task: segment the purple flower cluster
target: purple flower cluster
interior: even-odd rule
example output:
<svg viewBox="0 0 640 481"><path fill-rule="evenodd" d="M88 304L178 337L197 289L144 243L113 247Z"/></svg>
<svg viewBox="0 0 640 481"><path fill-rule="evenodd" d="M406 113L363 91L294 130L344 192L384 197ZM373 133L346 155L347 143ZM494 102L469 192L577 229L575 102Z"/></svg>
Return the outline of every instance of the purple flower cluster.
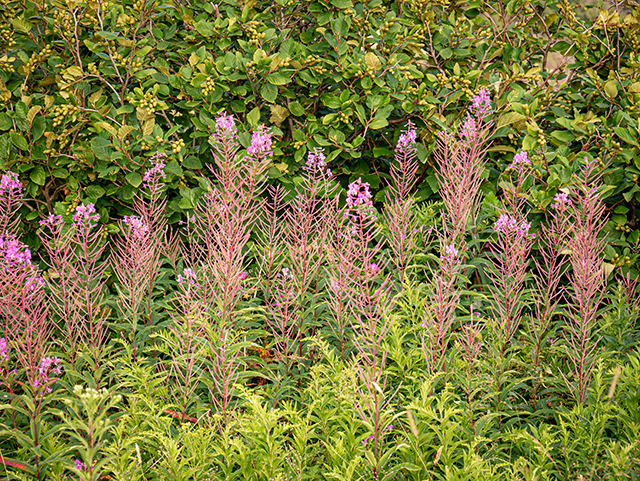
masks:
<svg viewBox="0 0 640 481"><path fill-rule="evenodd" d="M506 234L515 233L519 235L524 235L528 234L531 224L524 221L519 223L516 219L509 215L503 214L498 219L495 224L494 231Z"/></svg>
<svg viewBox="0 0 640 481"><path fill-rule="evenodd" d="M327 168L326 157L324 153L323 149L317 147L309 152L306 164L301 168L304 170L311 173L324 173L328 176L332 175L331 170Z"/></svg>
<svg viewBox="0 0 640 481"><path fill-rule="evenodd" d="M177 280L180 285L186 284L190 284L196 286L197 286L197 279L196 274L194 270L190 268L184 268L183 274L179 274Z"/></svg>
<svg viewBox="0 0 640 481"><path fill-rule="evenodd" d="M58 357L46 357L41 360L38 372L38 378L35 379L33 384L35 388L44 386L47 393L51 393L52 391L49 384L56 379L51 379L51 375L60 375L62 371Z"/></svg>
<svg viewBox="0 0 640 481"><path fill-rule="evenodd" d="M488 90L482 87L476 95L472 97L471 101L472 103L471 110L476 116L481 118L492 113L491 100L490 94Z"/></svg>
<svg viewBox="0 0 640 481"><path fill-rule="evenodd" d="M461 127L460 132L462 137L468 141L471 141L477 137L478 133L478 125L475 119L470 116L467 116Z"/></svg>
<svg viewBox="0 0 640 481"><path fill-rule="evenodd" d="M13 265L17 264L24 265L28 267L32 267L31 260L31 252L27 246L17 239L12 239L4 240L4 238L0 236L0 257L6 262Z"/></svg>
<svg viewBox="0 0 640 481"><path fill-rule="evenodd" d="M528 155L526 151L521 151L515 155L511 166L514 170L521 171L531 167L531 162L528 158Z"/></svg>
<svg viewBox="0 0 640 481"><path fill-rule="evenodd" d="M148 235L149 231L149 226L143 222L142 218L135 216L124 216L124 223L129 227L132 234L134 238L139 240L144 238Z"/></svg>
<svg viewBox="0 0 640 481"><path fill-rule="evenodd" d="M456 249L454 245L446 245L443 250L441 257L440 255L440 260L450 263L453 263L458 257L459 253L458 249Z"/></svg>
<svg viewBox="0 0 640 481"><path fill-rule="evenodd" d="M349 208L353 209L357 209L361 207L369 208L373 208L372 195L370 191L370 184L363 182L360 178L348 185L347 198L346 202Z"/></svg>
<svg viewBox="0 0 640 481"><path fill-rule="evenodd" d="M238 131L234 120L232 116L230 115L221 114L220 116L216 118L216 131L213 138L219 142L230 141L234 142Z"/></svg>
<svg viewBox="0 0 640 481"><path fill-rule="evenodd" d="M145 186L149 187L156 182L158 178L166 178L166 174L163 169L166 165L166 154L159 152L151 156L152 167L144 174L143 179Z"/></svg>
<svg viewBox="0 0 640 481"><path fill-rule="evenodd" d="M573 205L567 193L560 192L555 195L553 204L550 206L562 214L565 210Z"/></svg>
<svg viewBox="0 0 640 481"><path fill-rule="evenodd" d="M8 344L5 338L0 338L0 362L3 362L8 360L9 359L8 352Z"/></svg>
<svg viewBox="0 0 640 481"><path fill-rule="evenodd" d="M38 289L44 287L45 283L43 277L41 276L36 276L27 279L26 284L27 288L31 289L32 290Z"/></svg>
<svg viewBox="0 0 640 481"><path fill-rule="evenodd" d="M244 271L242 272L240 272L239 277L238 275L240 281L243 281L247 279L248 277L248 273Z"/></svg>
<svg viewBox="0 0 640 481"><path fill-rule="evenodd" d="M100 219L100 215L96 213L95 206L92 202L86 206L82 205L77 205L76 212L73 218L74 223L84 225L90 226L92 222L96 222Z"/></svg>
<svg viewBox="0 0 640 481"><path fill-rule="evenodd" d="M374 263L370 263L367 267L366 271L368 272L366 273L373 277L374 276L380 271L380 267L378 264Z"/></svg>
<svg viewBox="0 0 640 481"><path fill-rule="evenodd" d="M19 194L22 190L22 183L20 182L18 174L14 172L8 172L0 177L0 195L5 195L9 193L14 194Z"/></svg>
<svg viewBox="0 0 640 481"><path fill-rule="evenodd" d="M63 223L63 218L59 215L54 215L52 214L43 220L39 221L39 224L43 226L47 226L51 228L53 228L57 226L62 223Z"/></svg>
<svg viewBox="0 0 640 481"><path fill-rule="evenodd" d="M267 131L266 127L262 124L252 135L251 145L247 149L247 153L251 156L258 156L263 155L267 156L272 155L272 144L271 133Z"/></svg>
<svg viewBox="0 0 640 481"><path fill-rule="evenodd" d="M81 461L77 459L74 460L75 467L77 470L82 471L86 471L86 469L85 464Z"/></svg>
<svg viewBox="0 0 640 481"><path fill-rule="evenodd" d="M415 150L416 148L417 131L416 130L414 124L409 121L407 124L407 130L403 132L400 136L396 145L396 152L409 152Z"/></svg>

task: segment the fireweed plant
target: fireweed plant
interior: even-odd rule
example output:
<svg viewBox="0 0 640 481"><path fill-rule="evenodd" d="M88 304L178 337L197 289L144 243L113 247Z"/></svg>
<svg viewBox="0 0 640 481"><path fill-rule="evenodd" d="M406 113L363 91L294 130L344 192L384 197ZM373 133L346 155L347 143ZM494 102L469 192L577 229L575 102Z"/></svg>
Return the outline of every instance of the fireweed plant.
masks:
<svg viewBox="0 0 640 481"><path fill-rule="evenodd" d="M535 205L528 192L539 179L526 151L515 152L495 186L486 184L487 153L496 130L490 91L481 90L453 129L439 134L433 163L442 203L422 205L417 195L419 127L411 122L399 130L387 185L377 204L371 186L356 175L343 183L322 149L312 149L294 182L268 188L274 149L270 131L262 126L247 134L231 115L221 114L211 122L211 181L204 178L182 221L169 224L164 182L167 158L159 153L150 156L141 189L115 235L104 234L94 204L79 205L68 216L48 215L37 232L43 248L35 255L20 240L17 218L23 187L11 171L0 176L0 465L4 479L206 479L261 480L286 479L393 480L456 479L636 479L639 473L640 404L639 297L632 274L613 272L603 260L606 246L603 170L589 159L575 159L573 184L556 193L548 206Z"/></svg>

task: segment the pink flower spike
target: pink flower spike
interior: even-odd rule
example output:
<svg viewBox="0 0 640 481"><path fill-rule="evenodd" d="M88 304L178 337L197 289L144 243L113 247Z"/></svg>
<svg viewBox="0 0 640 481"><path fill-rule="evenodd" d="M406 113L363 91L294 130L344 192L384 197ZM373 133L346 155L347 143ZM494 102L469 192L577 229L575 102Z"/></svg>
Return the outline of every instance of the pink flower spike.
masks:
<svg viewBox="0 0 640 481"><path fill-rule="evenodd" d="M20 182L18 174L14 172L9 172L3 175L0 179L0 195L5 195L8 193L15 195L21 193L23 187L21 182Z"/></svg>
<svg viewBox="0 0 640 481"><path fill-rule="evenodd" d="M251 145L248 147L247 152L250 156L260 156L262 153L266 156L272 155L272 144L271 133L267 131L266 127L262 124L252 135Z"/></svg>
<svg viewBox="0 0 640 481"><path fill-rule="evenodd" d="M82 224L90 226L92 222L97 222L101 216L98 214L96 214L95 206L92 202L86 206L82 205L78 205L76 209L76 213L73 217L73 220L76 225Z"/></svg>
<svg viewBox="0 0 640 481"><path fill-rule="evenodd" d="M528 155L526 151L521 151L514 156L513 162L511 166L518 171L523 171L523 170L531 167L531 162L528 158Z"/></svg>
<svg viewBox="0 0 640 481"><path fill-rule="evenodd" d="M408 152L416 149L417 132L413 123L409 121L407 124L407 130L403 132L400 136L396 145L396 152Z"/></svg>
<svg viewBox="0 0 640 481"><path fill-rule="evenodd" d="M234 143L236 139L238 130L237 129L233 116L229 115L222 114L216 118L216 131L214 135L215 140L222 143L226 141Z"/></svg>
<svg viewBox="0 0 640 481"><path fill-rule="evenodd" d="M472 103L471 110L477 117L481 118L485 116L493 113L491 105L491 99L489 91L485 88L481 88L476 95L472 97L471 101Z"/></svg>

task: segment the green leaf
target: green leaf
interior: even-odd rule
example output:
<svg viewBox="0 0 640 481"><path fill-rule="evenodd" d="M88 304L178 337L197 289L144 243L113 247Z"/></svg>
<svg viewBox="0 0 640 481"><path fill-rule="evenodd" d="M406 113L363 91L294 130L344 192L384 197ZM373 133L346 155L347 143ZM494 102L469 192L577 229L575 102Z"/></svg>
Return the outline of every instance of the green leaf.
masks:
<svg viewBox="0 0 640 481"><path fill-rule="evenodd" d="M331 4L340 9L346 9L352 7L353 4L352 4L351 0L331 0Z"/></svg>
<svg viewBox="0 0 640 481"><path fill-rule="evenodd" d="M575 135L568 131L555 131L551 133L551 136L556 139L563 143L567 143L567 144L575 139Z"/></svg>
<svg viewBox="0 0 640 481"><path fill-rule="evenodd" d="M369 126L372 130L376 130L387 126L388 122L386 118L382 117L376 117L369 125Z"/></svg>
<svg viewBox="0 0 640 481"><path fill-rule="evenodd" d="M183 166L189 169L196 170L202 169L203 166L201 160L194 156L188 156L183 162Z"/></svg>
<svg viewBox="0 0 640 481"><path fill-rule="evenodd" d="M46 126L46 121L44 116L40 116L35 118L33 122L31 131L33 140L35 141L39 140L43 136Z"/></svg>
<svg viewBox="0 0 640 481"><path fill-rule="evenodd" d="M30 173L30 179L36 184L42 186L45 184L46 178L46 174L42 166L36 166Z"/></svg>
<svg viewBox="0 0 640 481"><path fill-rule="evenodd" d="M142 182L142 178L139 173L135 172L129 172L125 177L126 181L131 185L134 187L139 187Z"/></svg>
<svg viewBox="0 0 640 481"><path fill-rule="evenodd" d="M640 146L636 139L630 134L628 130L622 127L615 127L614 130L617 135L624 141L629 144L633 145L637 147L640 147Z"/></svg>
<svg viewBox="0 0 640 481"><path fill-rule="evenodd" d="M273 103L277 97L278 93L278 90L276 86L269 84L264 84L262 87L260 92L262 97L268 102Z"/></svg>
<svg viewBox="0 0 640 481"><path fill-rule="evenodd" d="M6 113L2 112L1 114L0 112L0 130L8 130L13 127L13 123L11 119Z"/></svg>
<svg viewBox="0 0 640 481"><path fill-rule="evenodd" d="M211 37L214 33L213 27L215 23L201 20L194 23L193 25L198 32L205 37Z"/></svg>
<svg viewBox="0 0 640 481"><path fill-rule="evenodd" d="M497 128L500 128L504 126L510 125L516 122L526 119L526 117L516 112L510 112L501 116L497 124Z"/></svg>
<svg viewBox="0 0 640 481"><path fill-rule="evenodd" d="M618 89L616 84L616 80L611 80L607 81L604 85L604 90L608 97L612 99L616 97L618 94Z"/></svg>
<svg viewBox="0 0 640 481"><path fill-rule="evenodd" d="M274 85L285 85L289 83L290 82L290 78L286 77L281 74L277 72L267 74L266 78L268 82Z"/></svg>
<svg viewBox="0 0 640 481"><path fill-rule="evenodd" d="M247 119L249 126L254 127L258 125L259 125L260 119L260 111L259 107L254 107L247 115Z"/></svg>
<svg viewBox="0 0 640 481"><path fill-rule="evenodd" d="M295 116L300 116L304 115L306 111L298 101L294 101L289 103L289 111Z"/></svg>
<svg viewBox="0 0 640 481"><path fill-rule="evenodd" d="M453 55L453 51L449 48L446 48L440 51L440 56L441 56L445 59L449 59Z"/></svg>
<svg viewBox="0 0 640 481"><path fill-rule="evenodd" d="M11 141L16 148L26 151L29 150L29 146L25 138L21 135L15 132L11 132L10 135Z"/></svg>
<svg viewBox="0 0 640 481"><path fill-rule="evenodd" d="M85 188L85 196L90 199L92 200L96 200L101 197L105 194L105 190L102 187L94 185L92 185Z"/></svg>

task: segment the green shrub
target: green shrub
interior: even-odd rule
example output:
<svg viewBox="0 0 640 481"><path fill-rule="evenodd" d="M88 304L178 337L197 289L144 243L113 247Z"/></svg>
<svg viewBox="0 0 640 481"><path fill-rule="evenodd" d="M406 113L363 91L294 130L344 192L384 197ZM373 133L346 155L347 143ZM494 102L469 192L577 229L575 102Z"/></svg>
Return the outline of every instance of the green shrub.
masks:
<svg viewBox="0 0 640 481"><path fill-rule="evenodd" d="M235 3L136 1L108 2L3 1L0 50L0 167L21 172L31 198L22 211L28 224L50 212L66 215L81 201L98 201L102 224L115 232L114 220L129 212L127 206L139 187L152 152L168 152L173 221L192 207L201 193L199 179L208 174L212 117L222 109L242 118L247 129L263 123L271 127L278 141L270 178L291 187L306 152L317 145L325 148L332 167L346 180L361 177L377 191L383 190L394 137L409 118L420 126L421 196L429 199L437 188L430 158L435 132L462 119L461 109L481 86L490 87L500 113L491 153L494 168L487 172L486 193L495 189L497 175L519 147L529 151L541 182L531 190L531 200L543 207L556 192L568 184L581 155L599 159L607 167L608 201L612 214L608 227L613 240L606 253L612 264L635 263L638 238L639 167L638 108L640 85L636 80L638 68L640 13L636 8L629 14L589 6L588 15L575 15L572 5L541 0L486 3L414 0L404 3L376 0L364 3L341 0L310 2L284 1ZM250 138L246 132L241 138L245 148Z"/></svg>

